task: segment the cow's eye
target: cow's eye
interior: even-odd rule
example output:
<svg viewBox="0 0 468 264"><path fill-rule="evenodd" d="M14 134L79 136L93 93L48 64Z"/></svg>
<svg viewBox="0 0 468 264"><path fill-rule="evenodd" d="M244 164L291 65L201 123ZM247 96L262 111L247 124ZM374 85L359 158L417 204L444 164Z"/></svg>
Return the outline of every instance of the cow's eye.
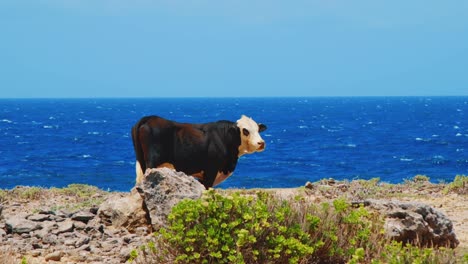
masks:
<svg viewBox="0 0 468 264"><path fill-rule="evenodd" d="M247 136L251 133L245 128L244 127L242 131L245 136Z"/></svg>

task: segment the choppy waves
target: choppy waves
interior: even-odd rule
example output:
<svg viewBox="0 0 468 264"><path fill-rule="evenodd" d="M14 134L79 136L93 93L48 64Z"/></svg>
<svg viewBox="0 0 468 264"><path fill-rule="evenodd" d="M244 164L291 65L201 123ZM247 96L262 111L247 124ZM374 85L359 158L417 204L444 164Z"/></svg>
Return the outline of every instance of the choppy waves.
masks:
<svg viewBox="0 0 468 264"><path fill-rule="evenodd" d="M457 174L468 174L468 97L435 98L326 98L182 99L16 100L0 100L0 188L9 188L19 185L61 186L73 183L86 183L113 190L129 190L134 184L134 156L130 133L131 126L144 115L154 114L184 122L207 122L222 119L237 120L243 113L268 126L263 136L267 143L267 151L242 157L233 176L223 183L220 187L292 187L323 178L347 179L380 177L383 181L398 182L418 174L425 174L435 181L452 179Z"/></svg>

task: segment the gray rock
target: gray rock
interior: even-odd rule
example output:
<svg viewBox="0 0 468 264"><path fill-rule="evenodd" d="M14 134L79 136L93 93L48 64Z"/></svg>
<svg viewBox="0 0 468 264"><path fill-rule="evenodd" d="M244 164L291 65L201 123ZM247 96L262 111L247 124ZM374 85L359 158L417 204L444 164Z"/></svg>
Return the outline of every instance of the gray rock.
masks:
<svg viewBox="0 0 468 264"><path fill-rule="evenodd" d="M160 168L156 169L148 169L142 182L137 185L136 189L144 199L144 203L148 211L153 229L156 230L166 225L167 221L167 217L175 205L184 199L199 199L202 195L205 189L205 187L194 178L183 173L166 168Z"/></svg>
<svg viewBox="0 0 468 264"><path fill-rule="evenodd" d="M78 248L79 248L83 246L84 245L88 244L90 242L90 238L86 236L87 237L81 237L77 242L76 240L75 247Z"/></svg>
<svg viewBox="0 0 468 264"><path fill-rule="evenodd" d="M79 221L75 221L74 224L75 230L82 230L86 228L86 224L83 222Z"/></svg>
<svg viewBox="0 0 468 264"><path fill-rule="evenodd" d="M72 232L74 227L73 221L69 219L66 219L65 221L57 223L58 227L57 230L52 231L53 233L58 235L59 234L68 232Z"/></svg>
<svg viewBox="0 0 468 264"><path fill-rule="evenodd" d="M113 251L118 249L122 243L123 242L119 239L110 239L112 240L105 241L101 243L102 251L107 252Z"/></svg>
<svg viewBox="0 0 468 264"><path fill-rule="evenodd" d="M42 242L45 244L53 245L57 245L58 243L58 236L54 234L48 233L50 234L46 234L42 239Z"/></svg>
<svg viewBox="0 0 468 264"><path fill-rule="evenodd" d="M95 215L88 211L80 211L72 215L71 219L76 221L80 221L86 223L95 217Z"/></svg>
<svg viewBox="0 0 468 264"><path fill-rule="evenodd" d="M57 251L46 255L45 258L46 261L60 261L63 255L64 254L60 251Z"/></svg>
<svg viewBox="0 0 468 264"><path fill-rule="evenodd" d="M26 219L33 221L40 222L48 220L50 220L50 215L46 214L35 214L30 216Z"/></svg>
<svg viewBox="0 0 468 264"><path fill-rule="evenodd" d="M127 247L124 247L120 250L119 255L120 259L122 263L128 262L126 261L130 258L130 254L132 250L132 249Z"/></svg>
<svg viewBox="0 0 468 264"><path fill-rule="evenodd" d="M357 202L357 204L362 204L378 211L385 216L385 230L387 235L393 240L425 246L447 247L455 248L459 243L454 232L452 222L441 212L425 204L412 202L408 203L398 201L378 200L370 199L362 202Z"/></svg>
<svg viewBox="0 0 468 264"><path fill-rule="evenodd" d="M54 215L55 215L55 212L50 210L41 210L37 213L41 214Z"/></svg>
<svg viewBox="0 0 468 264"><path fill-rule="evenodd" d="M133 239L137 237L138 236L134 234L131 234L127 235L123 237L123 241L128 244L132 242Z"/></svg>
<svg viewBox="0 0 468 264"><path fill-rule="evenodd" d="M68 239L64 241L64 245L69 246L75 246L75 245L77 241L74 239Z"/></svg>
<svg viewBox="0 0 468 264"><path fill-rule="evenodd" d="M89 244L85 244L81 246L76 249L78 252L83 251L90 251L90 246Z"/></svg>
<svg viewBox="0 0 468 264"><path fill-rule="evenodd" d="M15 234L19 234L28 233L42 228L42 226L38 223L25 219L23 215L17 215L19 216L14 216L6 220L6 224L7 232Z"/></svg>
<svg viewBox="0 0 468 264"><path fill-rule="evenodd" d="M55 221L43 221L45 222L41 222L41 224L43 228L34 232L34 236L38 238L42 238L46 235L50 233L53 229L57 228L57 225Z"/></svg>
<svg viewBox="0 0 468 264"><path fill-rule="evenodd" d="M149 224L147 212L144 209L143 200L139 193L133 190L129 195L123 197L119 196L111 197L102 204L101 205L97 213L102 222L106 225L110 225L116 228L125 227L128 231L133 232L137 228L141 226L146 226Z"/></svg>

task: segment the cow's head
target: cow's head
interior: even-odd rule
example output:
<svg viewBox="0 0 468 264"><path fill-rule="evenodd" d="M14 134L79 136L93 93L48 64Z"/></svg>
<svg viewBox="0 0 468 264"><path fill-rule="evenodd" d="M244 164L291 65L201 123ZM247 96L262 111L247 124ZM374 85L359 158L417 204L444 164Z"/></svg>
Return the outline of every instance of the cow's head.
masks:
<svg viewBox="0 0 468 264"><path fill-rule="evenodd" d="M241 119L237 120L237 125L240 130L241 144L239 147L239 156L246 154L249 154L255 152L262 152L265 148L265 141L261 138L260 133L264 131L267 127L263 124L258 124L252 119L242 114Z"/></svg>

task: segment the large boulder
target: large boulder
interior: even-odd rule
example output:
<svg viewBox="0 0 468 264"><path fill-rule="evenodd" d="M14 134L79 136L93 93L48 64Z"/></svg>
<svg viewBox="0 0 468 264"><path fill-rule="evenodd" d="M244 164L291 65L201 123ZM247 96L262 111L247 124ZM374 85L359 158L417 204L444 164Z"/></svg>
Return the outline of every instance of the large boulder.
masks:
<svg viewBox="0 0 468 264"><path fill-rule="evenodd" d="M151 222L153 229L156 230L166 225L167 221L167 217L171 211L172 207L184 199L199 199L202 195L205 187L194 178L181 172L177 172L171 169L165 168L159 168L157 169L148 169L145 174L143 181L136 186L136 189L143 198L145 206L149 213L149 218Z"/></svg>
<svg viewBox="0 0 468 264"><path fill-rule="evenodd" d="M385 218L385 230L387 235L394 240L424 246L447 247L455 248L459 243L454 232L452 222L441 212L425 204L413 202L406 202L369 199L364 201L356 202L356 204L362 204L380 212Z"/></svg>
<svg viewBox="0 0 468 264"><path fill-rule="evenodd" d="M156 230L165 225L167 221L167 217L171 211L173 206L185 198L193 199L197 199L201 197L205 187L192 177L181 172L177 172L171 169L165 168L160 168L156 169L150 169L146 171L144 178L131 192L129 195L116 194L105 201L100 207L97 214L105 225L117 228L125 227L130 233L137 233L143 227L147 227L146 231Z"/></svg>
<svg viewBox="0 0 468 264"><path fill-rule="evenodd" d="M136 232L137 228L144 226L149 226L149 222L148 215L145 209L143 200L139 193L134 190L128 195L122 196L118 194L106 200L99 208L98 213L97 213L103 223L108 226L112 226L116 228L124 227L131 232Z"/></svg>

